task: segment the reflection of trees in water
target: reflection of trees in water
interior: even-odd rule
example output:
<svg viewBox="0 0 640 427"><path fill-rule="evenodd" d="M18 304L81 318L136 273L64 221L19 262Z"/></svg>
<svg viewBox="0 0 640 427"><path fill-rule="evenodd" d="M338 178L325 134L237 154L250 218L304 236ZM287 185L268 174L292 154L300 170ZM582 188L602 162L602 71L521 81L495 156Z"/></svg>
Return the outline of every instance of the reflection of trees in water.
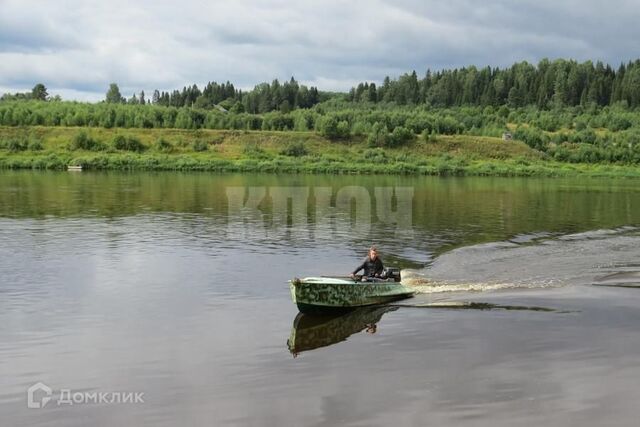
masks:
<svg viewBox="0 0 640 427"><path fill-rule="evenodd" d="M377 329L377 324L385 313L399 309L398 307L388 306L368 307L353 310L345 314L329 316L316 316L299 313L294 320L290 337L287 342L289 350L294 356L301 352L328 346L344 341L350 336L364 330L369 333L375 333Z"/></svg>
<svg viewBox="0 0 640 427"><path fill-rule="evenodd" d="M566 233L598 228L609 229L625 224L640 224L640 202L636 185L626 180L577 178L565 179L506 178L290 175L163 173L85 173L79 174L21 171L3 171L0 175L0 217L24 218L79 217L119 218L162 214L189 226L186 232L226 241L263 245L274 243L285 246L310 247L326 242L367 247L373 240L384 249L384 260L403 267L420 268L410 261L423 263L428 260L427 254L439 255L456 247L507 239L535 232ZM402 189L411 189L411 193L397 193ZM398 260L389 260L390 255L398 256ZM229 191L238 198L229 197Z"/></svg>

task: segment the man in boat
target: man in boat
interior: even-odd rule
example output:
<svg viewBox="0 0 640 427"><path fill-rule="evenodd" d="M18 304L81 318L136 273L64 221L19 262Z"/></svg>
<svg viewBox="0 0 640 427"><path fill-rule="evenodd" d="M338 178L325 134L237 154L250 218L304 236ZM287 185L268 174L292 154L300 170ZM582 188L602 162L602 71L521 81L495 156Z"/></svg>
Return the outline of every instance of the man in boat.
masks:
<svg viewBox="0 0 640 427"><path fill-rule="evenodd" d="M366 280L370 278L380 278L384 271L384 267L382 261L378 256L376 247L372 246L369 250L368 255L364 260L362 264L355 269L351 274L351 278L356 278L356 274L361 270L363 270L363 274L362 278Z"/></svg>

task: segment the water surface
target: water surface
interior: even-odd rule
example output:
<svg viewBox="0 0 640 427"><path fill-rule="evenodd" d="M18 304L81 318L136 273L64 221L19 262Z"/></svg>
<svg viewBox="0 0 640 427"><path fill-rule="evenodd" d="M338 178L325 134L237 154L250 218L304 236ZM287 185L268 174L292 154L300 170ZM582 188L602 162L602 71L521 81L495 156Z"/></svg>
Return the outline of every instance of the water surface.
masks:
<svg viewBox="0 0 640 427"><path fill-rule="evenodd" d="M258 426L387 425L630 425L635 422L640 378L640 310L640 186L634 180L570 179L353 177L189 174L0 172L0 417L3 425L254 425ZM325 319L299 319L286 283L293 275L346 274L358 264L369 244L376 242L386 263L400 266L419 294L394 306ZM144 392L144 404L59 404L55 393L63 388L81 393ZM38 381L52 387L54 399L43 409L27 409L27 389Z"/></svg>

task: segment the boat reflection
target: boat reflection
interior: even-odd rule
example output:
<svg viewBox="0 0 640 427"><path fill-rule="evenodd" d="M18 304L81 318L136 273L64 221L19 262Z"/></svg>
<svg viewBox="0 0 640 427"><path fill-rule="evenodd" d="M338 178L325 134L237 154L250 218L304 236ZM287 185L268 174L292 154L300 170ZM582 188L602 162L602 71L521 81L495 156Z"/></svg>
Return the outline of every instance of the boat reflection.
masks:
<svg viewBox="0 0 640 427"><path fill-rule="evenodd" d="M375 333L377 329L377 324L385 313L396 310L400 307L390 306L378 306L376 307L365 307L356 309L345 314L335 315L312 315L300 313L294 319L290 337L287 342L288 349L295 357L302 352L332 345L344 341L350 336L364 330L368 333Z"/></svg>

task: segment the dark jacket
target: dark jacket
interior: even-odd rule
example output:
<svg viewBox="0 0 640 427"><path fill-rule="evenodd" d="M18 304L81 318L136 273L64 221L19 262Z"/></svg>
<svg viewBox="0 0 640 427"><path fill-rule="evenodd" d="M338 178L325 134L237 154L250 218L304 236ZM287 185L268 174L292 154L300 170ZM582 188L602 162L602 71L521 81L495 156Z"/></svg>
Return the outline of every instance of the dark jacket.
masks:
<svg viewBox="0 0 640 427"><path fill-rule="evenodd" d="M382 274L384 267L380 257L378 257L373 261L367 256L364 260L362 264L354 270L352 274L357 274L360 270L364 270L363 275L367 277L371 277L373 276Z"/></svg>

